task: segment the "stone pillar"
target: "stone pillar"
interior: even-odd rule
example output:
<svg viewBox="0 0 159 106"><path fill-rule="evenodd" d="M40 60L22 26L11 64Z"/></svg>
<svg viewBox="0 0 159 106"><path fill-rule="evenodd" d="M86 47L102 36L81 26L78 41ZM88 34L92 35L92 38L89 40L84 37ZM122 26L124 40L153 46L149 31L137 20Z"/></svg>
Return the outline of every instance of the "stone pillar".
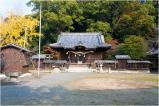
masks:
<svg viewBox="0 0 159 106"><path fill-rule="evenodd" d="M100 63L100 72L103 72L103 65L104 64Z"/></svg>

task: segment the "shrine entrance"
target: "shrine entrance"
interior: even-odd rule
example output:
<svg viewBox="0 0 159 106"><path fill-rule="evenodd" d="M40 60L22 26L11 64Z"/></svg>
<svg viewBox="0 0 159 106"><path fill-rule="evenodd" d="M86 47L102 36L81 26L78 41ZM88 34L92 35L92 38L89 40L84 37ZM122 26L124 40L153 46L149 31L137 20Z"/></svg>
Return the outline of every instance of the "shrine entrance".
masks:
<svg viewBox="0 0 159 106"><path fill-rule="evenodd" d="M93 51L84 52L80 51L69 51L66 53L68 56L68 60L70 63L74 63L81 64L85 63L87 58L90 53L93 53Z"/></svg>

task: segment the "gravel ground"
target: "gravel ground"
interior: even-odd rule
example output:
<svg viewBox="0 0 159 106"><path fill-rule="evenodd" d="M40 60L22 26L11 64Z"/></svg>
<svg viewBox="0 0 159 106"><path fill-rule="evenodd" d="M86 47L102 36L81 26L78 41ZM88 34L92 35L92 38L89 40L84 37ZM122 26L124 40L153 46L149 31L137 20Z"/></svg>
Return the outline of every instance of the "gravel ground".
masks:
<svg viewBox="0 0 159 106"><path fill-rule="evenodd" d="M79 80L93 75L93 76L97 73L50 73L52 74L47 74L38 79L35 79L31 81L15 85L11 85L1 86L1 104L4 105L119 105L126 105L130 104L135 105L158 105L158 97L157 99L158 93L158 88L154 87L150 88L122 89L117 89L97 90L89 90L71 89L67 89L68 83L72 82L75 80Z"/></svg>

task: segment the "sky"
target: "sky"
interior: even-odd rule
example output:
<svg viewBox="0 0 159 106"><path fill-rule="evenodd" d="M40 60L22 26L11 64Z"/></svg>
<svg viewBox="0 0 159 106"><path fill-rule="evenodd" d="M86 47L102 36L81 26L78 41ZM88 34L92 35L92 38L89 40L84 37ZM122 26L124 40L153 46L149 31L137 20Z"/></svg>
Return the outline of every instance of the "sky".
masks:
<svg viewBox="0 0 159 106"><path fill-rule="evenodd" d="M1 18L5 18L8 14L8 13L12 12L11 13L18 15L23 15L30 14L32 9L32 7L29 7L25 4L31 0L0 0L0 16Z"/></svg>

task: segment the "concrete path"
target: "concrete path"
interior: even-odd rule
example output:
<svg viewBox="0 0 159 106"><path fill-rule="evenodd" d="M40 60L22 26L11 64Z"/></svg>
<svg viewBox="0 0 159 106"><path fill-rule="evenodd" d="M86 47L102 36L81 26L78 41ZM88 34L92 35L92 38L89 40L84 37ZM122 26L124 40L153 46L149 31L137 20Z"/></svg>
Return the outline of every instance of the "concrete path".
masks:
<svg viewBox="0 0 159 106"><path fill-rule="evenodd" d="M156 96L158 96L157 92L158 88L137 89L114 90L70 90L65 87L66 86L68 82L79 79L85 77L89 76L92 74L96 74L94 73L52 73L39 78L41 79L36 79L32 81L22 84L19 85L1 86L1 104L4 105L119 105L126 105L130 104L135 105L157 105L158 101Z"/></svg>

